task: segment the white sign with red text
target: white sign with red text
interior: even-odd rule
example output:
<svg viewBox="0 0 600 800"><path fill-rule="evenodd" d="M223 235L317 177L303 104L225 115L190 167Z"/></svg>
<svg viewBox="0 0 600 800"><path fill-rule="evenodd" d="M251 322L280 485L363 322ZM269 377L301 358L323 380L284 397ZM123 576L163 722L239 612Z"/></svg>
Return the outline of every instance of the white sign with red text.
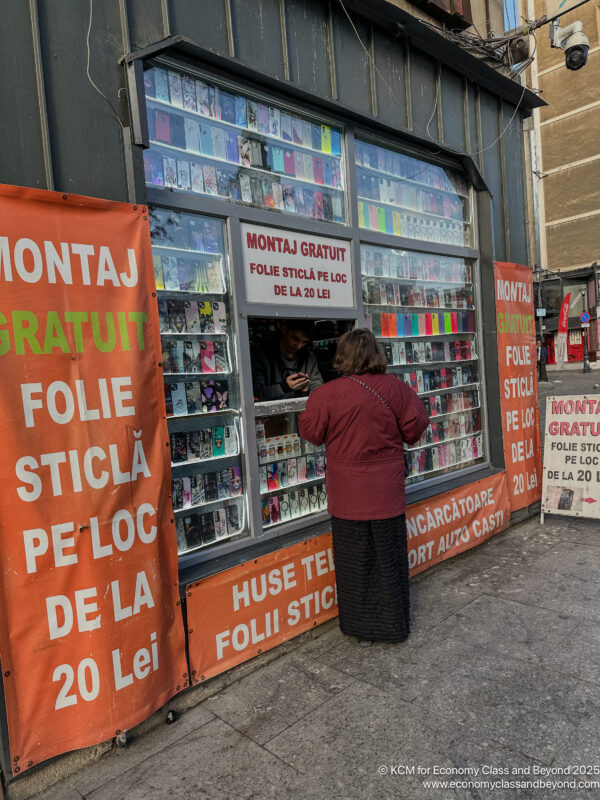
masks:
<svg viewBox="0 0 600 800"><path fill-rule="evenodd" d="M568 396L547 397L545 441L543 465L542 512L546 513L599 518L600 514L600 396Z"/></svg>
<svg viewBox="0 0 600 800"><path fill-rule="evenodd" d="M343 240L309 235L273 228L246 224L242 224L242 237L246 298L249 303L264 303L280 305L297 305L348 308L355 308L350 243Z"/></svg>

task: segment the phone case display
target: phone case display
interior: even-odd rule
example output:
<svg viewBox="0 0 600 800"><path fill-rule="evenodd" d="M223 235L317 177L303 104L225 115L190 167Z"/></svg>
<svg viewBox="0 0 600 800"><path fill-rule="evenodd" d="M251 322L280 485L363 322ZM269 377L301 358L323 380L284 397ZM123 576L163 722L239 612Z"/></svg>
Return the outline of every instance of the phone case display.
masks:
<svg viewBox="0 0 600 800"><path fill-rule="evenodd" d="M468 183L461 173L448 168L432 164L414 157L358 140L355 144L359 226L384 233L433 242L459 246L469 246L471 242L471 227Z"/></svg>
<svg viewBox="0 0 600 800"><path fill-rule="evenodd" d="M325 448L315 446L299 437L297 430L297 411L256 418L256 429L263 527L268 527L310 514L327 510L327 496L325 486Z"/></svg>
<svg viewBox="0 0 600 800"><path fill-rule="evenodd" d="M175 516L179 553L185 553L243 533L246 527L239 427L239 395L235 369L223 223L219 220L157 207L150 207L150 217L155 283L157 289L166 410L170 439L172 474L171 497Z"/></svg>
<svg viewBox="0 0 600 800"><path fill-rule="evenodd" d="M366 325L373 331L386 356L388 371L397 373L422 399L431 422L418 443L406 448L407 482L410 483L471 464L483 458L480 376L476 337L476 315L472 266L461 259L362 245L361 250L362 285Z"/></svg>
<svg viewBox="0 0 600 800"><path fill-rule="evenodd" d="M145 70L144 77L151 148L144 152L145 176L148 185L223 198L264 208L341 223L346 220L344 187L343 134L340 129L213 83L157 64Z"/></svg>

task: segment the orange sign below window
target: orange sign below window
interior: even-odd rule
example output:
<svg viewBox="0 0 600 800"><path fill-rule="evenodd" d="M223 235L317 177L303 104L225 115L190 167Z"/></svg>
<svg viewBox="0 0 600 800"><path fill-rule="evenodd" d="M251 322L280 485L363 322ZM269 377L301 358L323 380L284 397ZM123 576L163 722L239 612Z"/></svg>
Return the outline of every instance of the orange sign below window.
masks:
<svg viewBox="0 0 600 800"><path fill-rule="evenodd" d="M337 615L337 603L331 533L280 550L186 586L190 661L193 682L201 682L251 658Z"/></svg>
<svg viewBox="0 0 600 800"><path fill-rule="evenodd" d="M193 682L203 682L337 615L334 563L331 534L325 534L246 563L186 586L189 648ZM408 557L412 575L483 542L507 527L510 519L506 474L503 472L409 507L407 511Z"/></svg>

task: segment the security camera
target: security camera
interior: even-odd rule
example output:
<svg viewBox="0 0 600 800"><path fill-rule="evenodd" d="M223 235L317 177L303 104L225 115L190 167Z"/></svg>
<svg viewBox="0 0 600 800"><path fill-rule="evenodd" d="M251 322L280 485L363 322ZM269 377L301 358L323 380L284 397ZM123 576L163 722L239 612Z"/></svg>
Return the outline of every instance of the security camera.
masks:
<svg viewBox="0 0 600 800"><path fill-rule="evenodd" d="M555 19L550 26L550 39L552 47L565 50L565 56L566 68L570 70L580 70L587 62L589 47L589 40L582 30L582 21L577 21L563 28L559 26L559 19Z"/></svg>

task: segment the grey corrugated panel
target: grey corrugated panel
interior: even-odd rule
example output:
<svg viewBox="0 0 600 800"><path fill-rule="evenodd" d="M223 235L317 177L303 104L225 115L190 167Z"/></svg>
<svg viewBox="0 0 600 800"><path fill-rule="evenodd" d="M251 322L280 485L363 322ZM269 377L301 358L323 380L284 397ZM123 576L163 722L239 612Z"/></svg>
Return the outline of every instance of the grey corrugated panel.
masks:
<svg viewBox="0 0 600 800"><path fill-rule="evenodd" d="M446 67L442 67L441 80L441 92L443 141L450 146L460 150L466 150L464 102L464 78Z"/></svg>
<svg viewBox="0 0 600 800"><path fill-rule="evenodd" d="M280 78L284 78L283 54L281 36L281 24L279 0L231 0L232 22L235 52L236 58L245 63L258 68L266 73Z"/></svg>
<svg viewBox="0 0 600 800"><path fill-rule="evenodd" d="M469 136L470 141L467 151L475 154L480 148L478 132L478 124L477 120L478 114L478 94L476 84L469 81L467 85L468 124ZM475 155L474 159L478 165L481 165L481 159L480 155Z"/></svg>
<svg viewBox="0 0 600 800"><path fill-rule="evenodd" d="M228 54L228 44L225 5L224 0L196 0L192 3L187 0L168 0L170 26L172 34L182 33L194 39L207 48L223 54ZM258 6L258 2L245 3L250 6Z"/></svg>
<svg viewBox="0 0 600 800"><path fill-rule="evenodd" d="M408 10L395 5L396 0L343 0L346 7L379 25L384 30L394 32L402 30L412 44L438 61L478 82L484 87L512 102L520 101L523 107L528 110L547 104L538 95L529 89L523 92L522 87L518 82L504 75L486 63L455 44L450 37L440 35L435 27L425 24Z"/></svg>
<svg viewBox="0 0 600 800"><path fill-rule="evenodd" d="M504 118L504 126L508 126L503 138L506 164L506 173L507 177L505 189L507 198L507 222L510 234L510 260L523 264L527 264L527 239L525 197L525 183L523 149L523 139L521 117L519 113L515 113L515 107L505 103L503 112Z"/></svg>
<svg viewBox="0 0 600 800"><path fill-rule="evenodd" d="M368 114L372 112L371 101L370 64L367 52L370 46L370 26L362 19L354 16L352 20L356 29L356 33L345 14L340 10L336 3L333 7L332 21L333 25L334 55L338 97L340 102Z"/></svg>
<svg viewBox="0 0 600 800"><path fill-rule="evenodd" d="M163 17L161 7L161 0L126 0L128 14L131 45L133 49L141 48L161 39L165 35L163 23Z"/></svg>
<svg viewBox="0 0 600 800"><path fill-rule="evenodd" d="M330 68L328 50L328 21L329 11L327 2L317 3L312 0L286 0L287 39L290 73L290 80L310 90L327 97L331 96Z"/></svg>
<svg viewBox="0 0 600 800"><path fill-rule="evenodd" d="M377 100L378 118L389 124L404 128L408 127L406 72L406 48L402 38L392 37L375 28L374 33L374 45L376 70L375 79L377 94Z"/></svg>
<svg viewBox="0 0 600 800"><path fill-rule="evenodd" d="M499 138L500 133L499 120L499 101L497 97L485 90L480 91L480 112L481 120L484 175L492 197L493 238L494 244L494 259L499 260L506 260L507 256L504 229L505 222L503 208L501 157ZM517 168L522 168L520 163Z"/></svg>
<svg viewBox="0 0 600 800"><path fill-rule="evenodd" d="M56 190L118 200L127 200L121 131L120 126L106 101L90 83L86 75L86 35L89 19L89 5L78 0L62 0L62 13L58 15L53 0L44 0L39 3L39 18L47 96L48 118ZM95 82L114 105L123 120L127 122L125 101L119 99L119 89L124 85L122 67L117 63L121 53L121 29L118 3L97 3L93 4L93 15L90 39L90 73Z"/></svg>
<svg viewBox="0 0 600 800"><path fill-rule="evenodd" d="M38 100L29 4L24 0L3 0L0 33L0 73L2 84L0 95L0 182L46 189L40 110Z"/></svg>
<svg viewBox="0 0 600 800"><path fill-rule="evenodd" d="M437 120L438 100L436 95L437 73L437 64L432 58L411 46L409 53L410 63L409 79L410 83L413 129L420 134L435 139L439 137Z"/></svg>

